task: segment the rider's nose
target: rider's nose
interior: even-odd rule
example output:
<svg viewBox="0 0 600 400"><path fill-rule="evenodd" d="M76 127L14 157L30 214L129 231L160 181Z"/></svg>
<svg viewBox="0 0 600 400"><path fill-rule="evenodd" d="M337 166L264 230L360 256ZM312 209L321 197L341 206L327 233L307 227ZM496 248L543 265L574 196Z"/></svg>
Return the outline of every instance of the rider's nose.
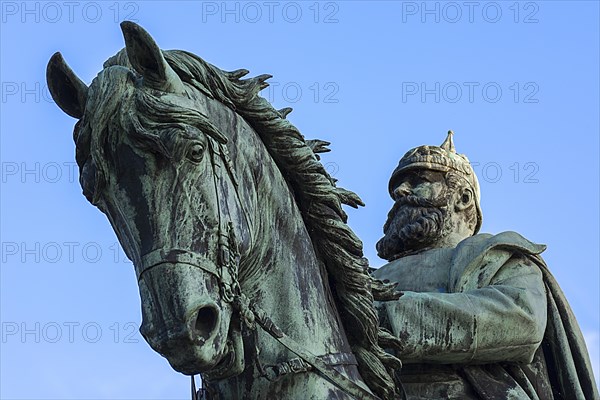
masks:
<svg viewBox="0 0 600 400"><path fill-rule="evenodd" d="M208 304L200 307L193 313L192 313L188 322L192 336L193 341L199 344L202 344L212 337L217 330L219 315L216 305Z"/></svg>
<svg viewBox="0 0 600 400"><path fill-rule="evenodd" d="M395 188L393 192L394 196L394 200L405 196L409 194L411 189L409 184L407 183L409 182L404 182L397 187Z"/></svg>

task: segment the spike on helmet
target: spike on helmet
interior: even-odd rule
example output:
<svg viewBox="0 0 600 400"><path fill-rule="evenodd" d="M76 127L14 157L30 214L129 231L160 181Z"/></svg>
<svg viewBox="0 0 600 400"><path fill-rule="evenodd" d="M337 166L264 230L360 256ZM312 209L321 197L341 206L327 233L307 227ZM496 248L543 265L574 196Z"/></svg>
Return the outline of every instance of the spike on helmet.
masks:
<svg viewBox="0 0 600 400"><path fill-rule="evenodd" d="M477 221L474 233L475 235L481 227L482 221L482 214L480 206L480 190L478 180L468 159L465 155L456 153L453 138L453 132L448 130L448 134L441 146L431 146L425 145L414 148L410 150L402 157L392 175L389 182L389 192L391 196L396 188L404 173L410 170L419 169L425 169L443 172L447 172L452 171L467 181L473 190L477 214Z"/></svg>

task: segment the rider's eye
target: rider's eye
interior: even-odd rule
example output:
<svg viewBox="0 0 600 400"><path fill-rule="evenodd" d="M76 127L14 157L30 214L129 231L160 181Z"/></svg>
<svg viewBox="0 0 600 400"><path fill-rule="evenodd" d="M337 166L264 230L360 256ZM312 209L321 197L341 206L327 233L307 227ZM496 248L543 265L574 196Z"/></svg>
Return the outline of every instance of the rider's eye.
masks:
<svg viewBox="0 0 600 400"><path fill-rule="evenodd" d="M192 161L197 162L201 161L202 158L204 153L204 146L201 144L197 143L190 146L187 153L187 158L191 160Z"/></svg>

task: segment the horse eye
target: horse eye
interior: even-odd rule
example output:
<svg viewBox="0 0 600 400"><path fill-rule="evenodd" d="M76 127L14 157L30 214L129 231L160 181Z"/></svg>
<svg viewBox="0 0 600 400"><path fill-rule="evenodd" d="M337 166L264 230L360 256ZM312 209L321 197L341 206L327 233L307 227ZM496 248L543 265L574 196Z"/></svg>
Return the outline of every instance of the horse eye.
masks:
<svg viewBox="0 0 600 400"><path fill-rule="evenodd" d="M187 158L191 160L192 161L197 162L201 161L202 158L204 153L204 146L201 144L196 143L190 146L187 153Z"/></svg>

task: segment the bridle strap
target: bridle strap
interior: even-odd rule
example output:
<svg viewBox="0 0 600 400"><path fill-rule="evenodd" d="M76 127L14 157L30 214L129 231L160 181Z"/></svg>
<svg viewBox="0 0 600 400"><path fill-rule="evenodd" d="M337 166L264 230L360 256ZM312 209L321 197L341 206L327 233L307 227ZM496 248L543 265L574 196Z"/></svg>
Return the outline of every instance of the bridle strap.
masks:
<svg viewBox="0 0 600 400"><path fill-rule="evenodd" d="M198 268L215 276L219 279L221 279L220 270L214 262L205 256L200 254L181 249L156 249L142 256L140 264L135 266L138 281L140 280L145 272L154 267L163 263L169 263L186 264Z"/></svg>
<svg viewBox="0 0 600 400"><path fill-rule="evenodd" d="M313 366L309 364L301 358L295 358L273 365L268 365L264 366L264 376L271 381L276 381L281 377L288 374L294 374L306 372L315 370ZM325 362L330 367L342 365L358 365L355 356L351 353L340 352L338 353L328 353L317 357Z"/></svg>
<svg viewBox="0 0 600 400"><path fill-rule="evenodd" d="M250 306L255 318L256 323L276 340L290 351L295 354L319 372L322 377L329 381L342 390L358 399L371 400L381 400L379 397L370 392L367 388L355 381L347 377L331 366L320 357L315 355L287 335L267 316L265 312L259 309L254 305Z"/></svg>

